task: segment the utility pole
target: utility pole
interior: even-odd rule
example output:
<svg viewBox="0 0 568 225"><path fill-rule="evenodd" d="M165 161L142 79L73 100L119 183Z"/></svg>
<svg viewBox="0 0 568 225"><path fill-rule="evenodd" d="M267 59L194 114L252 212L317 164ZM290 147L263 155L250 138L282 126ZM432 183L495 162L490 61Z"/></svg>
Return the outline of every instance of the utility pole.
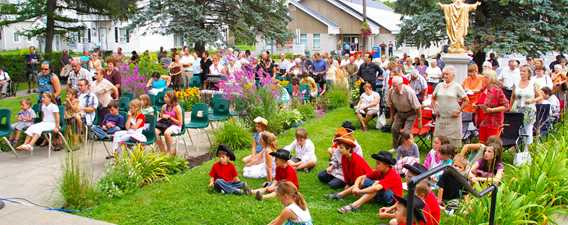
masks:
<svg viewBox="0 0 568 225"><path fill-rule="evenodd" d="M362 0L363 12L363 23L367 23L367 0ZM368 37L366 35L362 35L362 53L364 54L367 50L367 41Z"/></svg>

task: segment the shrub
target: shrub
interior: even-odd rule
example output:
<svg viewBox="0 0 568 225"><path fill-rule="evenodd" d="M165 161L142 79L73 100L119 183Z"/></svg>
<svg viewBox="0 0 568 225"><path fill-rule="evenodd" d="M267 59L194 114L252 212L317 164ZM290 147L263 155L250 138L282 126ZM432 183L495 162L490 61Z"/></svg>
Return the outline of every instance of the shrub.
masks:
<svg viewBox="0 0 568 225"><path fill-rule="evenodd" d="M304 104L299 104L295 105L295 107L301 114L304 120L310 119L315 117L315 108L312 104L308 103Z"/></svg>
<svg viewBox="0 0 568 225"><path fill-rule="evenodd" d="M25 56L29 52L26 50L21 50L17 51L13 51L7 52L0 54L0 64L10 75L13 80L17 82L22 82L27 81L26 70ZM40 54L41 61L49 61L52 71L58 74L62 67L60 61L61 55L62 57L62 52L53 52L48 54Z"/></svg>
<svg viewBox="0 0 568 225"><path fill-rule="evenodd" d="M251 135L247 128L240 122L232 118L224 123L222 127L213 132L215 146L222 144L224 144L234 150L238 150L243 149L250 147L252 142Z"/></svg>
<svg viewBox="0 0 568 225"><path fill-rule="evenodd" d="M86 173L82 169L77 161L72 154L69 154L65 162L62 181L59 188L60 192L63 197L64 201L64 208L80 209L87 208L96 204L97 198L97 192L95 187Z"/></svg>
<svg viewBox="0 0 568 225"><path fill-rule="evenodd" d="M279 116L282 120L283 124L283 129L290 129L290 128L299 126L302 122L303 118L302 114L296 109L293 110L281 111L280 110Z"/></svg>
<svg viewBox="0 0 568 225"><path fill-rule="evenodd" d="M321 96L325 99L324 104L326 104L328 110L331 110L343 107L345 107L349 106L349 91L345 88L337 86L335 86L323 96Z"/></svg>
<svg viewBox="0 0 568 225"><path fill-rule="evenodd" d="M139 69L139 74L147 78L150 78L153 72L158 72L162 75L164 75L168 74L166 70L162 65L158 63L157 55L155 54L145 55L147 54L141 54L140 58L137 65ZM133 65L130 66L133 67Z"/></svg>
<svg viewBox="0 0 568 225"><path fill-rule="evenodd" d="M175 156L152 152L145 152L143 146L139 145L129 152L125 150L121 155L115 154L116 161L114 166L109 169L104 177L98 182L97 187L100 192L105 196L109 198L115 198L134 191L143 186L152 183L162 180L168 180L169 175L180 173L184 171L188 168L186 160Z"/></svg>

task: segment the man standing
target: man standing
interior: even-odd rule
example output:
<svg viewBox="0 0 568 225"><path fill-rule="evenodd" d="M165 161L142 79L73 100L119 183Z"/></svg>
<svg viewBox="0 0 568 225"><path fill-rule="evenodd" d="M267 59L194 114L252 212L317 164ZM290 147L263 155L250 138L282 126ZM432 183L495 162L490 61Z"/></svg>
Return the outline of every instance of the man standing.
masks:
<svg viewBox="0 0 568 225"><path fill-rule="evenodd" d="M364 58L364 62L359 68L357 75L367 83L370 83L373 87L373 91L379 91L377 85L377 79L382 80L382 76L383 72L381 68L379 66L372 62L372 58L371 54L367 53L366 53ZM361 88L360 93L364 92L363 86L361 86Z"/></svg>
<svg viewBox="0 0 568 225"><path fill-rule="evenodd" d="M350 56L348 62L344 67L344 69L347 73L349 81L349 86L352 87L353 87L354 83L357 79L357 76L358 68L355 62L355 58L354 56Z"/></svg>
<svg viewBox="0 0 568 225"><path fill-rule="evenodd" d="M67 84L69 88L77 90L79 90L78 81L82 79L84 79L90 84L92 81L92 74L87 70L81 67L81 63L76 60L72 60L71 65L72 69L69 73Z"/></svg>
<svg viewBox="0 0 568 225"><path fill-rule="evenodd" d="M40 58L36 51L35 47L31 46L33 47L28 48L30 53L25 57L26 63L26 72L28 76L28 93L32 93L32 87L37 78L37 71Z"/></svg>
<svg viewBox="0 0 568 225"><path fill-rule="evenodd" d="M10 78L7 72L5 72L1 67L0 69L0 92L2 96L7 96L7 92L10 80Z"/></svg>
<svg viewBox="0 0 568 225"><path fill-rule="evenodd" d="M320 90L324 90L325 80L325 76L327 72L329 66L327 64L322 58L320 54L321 53L315 53L313 57L314 58L313 65L311 68L310 72L312 73L314 79L318 84L320 88Z"/></svg>
<svg viewBox="0 0 568 225"><path fill-rule="evenodd" d="M392 134L392 146L395 150L398 146L400 133L404 131L410 131L417 116L418 116L418 124L420 129L422 124L421 117L421 106L417 97L413 89L409 86L403 84L403 79L399 76L392 77L392 87L389 91L387 100L387 104L393 116L393 121L391 130Z"/></svg>
<svg viewBox="0 0 568 225"><path fill-rule="evenodd" d="M520 71L517 64L517 61L513 59L510 59L508 63L508 67L502 69L500 74L499 74L498 78L502 84L503 90L507 98L510 99L512 92L513 88L518 85L521 79L520 75Z"/></svg>
<svg viewBox="0 0 568 225"><path fill-rule="evenodd" d="M394 45L392 41L389 41L388 48L388 53L391 58L394 54Z"/></svg>
<svg viewBox="0 0 568 225"><path fill-rule="evenodd" d="M61 85L58 77L50 71L50 66L48 63L44 62L41 66L41 70L37 78L38 92L41 93L47 92L54 93L54 95L58 104L60 104Z"/></svg>
<svg viewBox="0 0 568 225"><path fill-rule="evenodd" d="M287 59L285 53L281 53L280 56L280 61L278 65L279 66L280 74L284 75L286 72L287 71L292 67L291 64L290 60Z"/></svg>
<svg viewBox="0 0 568 225"><path fill-rule="evenodd" d="M82 120L89 126L92 125L93 121L95 117L97 108L99 103L98 104L98 99L96 95L90 91L89 82L85 79L79 79L78 83L80 95L79 93L79 106Z"/></svg>

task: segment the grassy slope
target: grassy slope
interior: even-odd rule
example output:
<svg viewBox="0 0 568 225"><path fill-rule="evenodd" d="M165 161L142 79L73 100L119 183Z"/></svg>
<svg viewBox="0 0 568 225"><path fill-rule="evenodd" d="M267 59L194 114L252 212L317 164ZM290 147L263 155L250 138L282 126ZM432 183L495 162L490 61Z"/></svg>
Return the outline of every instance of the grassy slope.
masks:
<svg viewBox="0 0 568 225"><path fill-rule="evenodd" d="M184 174L172 177L171 181L148 186L129 196L104 203L93 209L83 212L84 216L119 224L267 224L278 214L282 207L276 199L262 202L258 202L252 196L226 196L207 192L208 172L213 162L209 162ZM354 198L341 201L332 201L325 199L324 195L334 191L319 182L316 173L326 167L328 158L326 150L330 145L335 129L346 119L355 120L352 110L344 108L333 111L320 119L315 119L305 124L315 145L319 161L317 169L308 174L301 172L299 175L301 191L306 197L311 213L316 224L377 224L378 220L376 216L378 205L365 205L360 212L348 215L340 215L335 209L351 202ZM375 167L374 161L370 159L370 154L381 149L390 149L390 134L373 131L362 133L357 131L355 135L364 149L365 158ZM293 130L279 136L280 147L288 143L293 139ZM257 180L245 179L253 187L258 187L264 180ZM237 162L238 171L242 171L243 163ZM240 151L237 156L242 157L248 152Z"/></svg>

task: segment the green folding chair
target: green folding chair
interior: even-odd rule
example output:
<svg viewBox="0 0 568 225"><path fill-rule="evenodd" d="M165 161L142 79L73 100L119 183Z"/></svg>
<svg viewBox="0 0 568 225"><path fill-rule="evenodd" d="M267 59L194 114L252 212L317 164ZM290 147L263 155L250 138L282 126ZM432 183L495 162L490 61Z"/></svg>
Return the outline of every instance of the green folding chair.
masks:
<svg viewBox="0 0 568 225"><path fill-rule="evenodd" d="M124 143L128 146L132 146L137 144L141 144L145 146L152 146L155 144L156 138L155 132L156 124L156 120L154 116L149 116L145 117L145 121L148 126L147 128L143 130L142 134L147 138L146 142L135 142L131 140L130 140Z"/></svg>
<svg viewBox="0 0 568 225"><path fill-rule="evenodd" d="M120 97L122 98L123 97L128 98L130 100L134 99L133 98L133 94L129 92L122 92Z"/></svg>
<svg viewBox="0 0 568 225"><path fill-rule="evenodd" d="M181 108L182 118L182 124L180 132L177 134L172 134L171 136L175 138L176 146L176 150L178 149L179 145L179 139L181 138L184 144L184 147L186 156L190 155L189 154L189 152L186 141L183 137L184 136L187 130L184 123L185 123L185 112L182 106ZM161 133L161 137L162 136L165 134Z"/></svg>
<svg viewBox="0 0 568 225"><path fill-rule="evenodd" d="M213 111L212 114L209 114L209 121L212 122L225 121L230 117L229 106L229 101L223 98L213 98L213 102L212 103L213 107Z"/></svg>
<svg viewBox="0 0 568 225"><path fill-rule="evenodd" d="M130 98L126 97L120 97L119 102L119 111L122 112L127 112L129 109L129 104L131 100Z"/></svg>
<svg viewBox="0 0 568 225"><path fill-rule="evenodd" d="M188 128L188 135L190 140L193 146L194 143L191 136L190 130L195 129L199 131L200 130L207 128L209 125L209 107L207 104L201 103L197 103L192 106L191 117L191 118L190 122L184 125L187 130ZM210 144L212 143L208 133L206 132L207 137Z"/></svg>
<svg viewBox="0 0 568 225"><path fill-rule="evenodd" d="M197 88L201 87L201 78L198 76L193 76L190 81L190 87L197 87Z"/></svg>
<svg viewBox="0 0 568 225"><path fill-rule="evenodd" d="M18 155L8 138L10 135L12 131L11 122L10 123L11 111L8 109L0 109L0 137L4 140L15 155L17 157Z"/></svg>

